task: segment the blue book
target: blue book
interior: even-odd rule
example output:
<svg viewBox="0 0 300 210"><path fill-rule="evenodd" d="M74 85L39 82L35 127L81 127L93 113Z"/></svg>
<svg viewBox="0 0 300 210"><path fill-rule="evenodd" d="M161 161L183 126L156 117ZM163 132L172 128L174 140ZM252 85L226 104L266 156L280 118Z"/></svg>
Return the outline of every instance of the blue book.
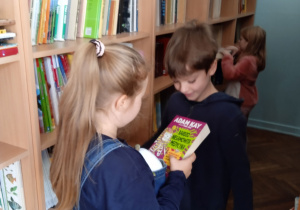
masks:
<svg viewBox="0 0 300 210"><path fill-rule="evenodd" d="M60 57L61 56L57 56L58 62L59 64L59 68L61 72L64 84L65 86L67 83L67 78L64 67L63 66L62 61Z"/></svg>

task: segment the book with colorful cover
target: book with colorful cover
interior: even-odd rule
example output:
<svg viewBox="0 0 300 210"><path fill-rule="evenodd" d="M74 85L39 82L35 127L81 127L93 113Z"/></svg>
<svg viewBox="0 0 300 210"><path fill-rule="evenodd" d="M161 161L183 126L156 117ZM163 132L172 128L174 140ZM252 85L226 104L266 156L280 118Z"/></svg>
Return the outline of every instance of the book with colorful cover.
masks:
<svg viewBox="0 0 300 210"><path fill-rule="evenodd" d="M52 68L51 59L50 57L44 57L45 71L47 79L50 85L49 86L49 93L51 104L52 110L52 114L54 118L56 126L57 124L58 126L59 119L58 102L58 97L54 80L53 72Z"/></svg>
<svg viewBox="0 0 300 210"><path fill-rule="evenodd" d="M191 155L200 145L208 135L211 132L207 124L207 123L185 117L176 115L169 125L168 125L155 141L149 149L154 155L160 159L164 160L168 167L170 166L169 155L172 155L178 159L183 159Z"/></svg>
<svg viewBox="0 0 300 210"><path fill-rule="evenodd" d="M1 188L5 195L2 197L6 198L2 200L5 202L4 207L7 207L7 210L15 210L17 209L22 210L26 210L24 195L23 184L22 176L21 167L20 161L17 161L0 170L0 172Z"/></svg>
<svg viewBox="0 0 300 210"><path fill-rule="evenodd" d="M64 66L62 62L62 60L60 56L57 56L58 63L59 67L63 80L64 85L68 84L67 83L67 79L68 81L67 77L66 72L64 68Z"/></svg>

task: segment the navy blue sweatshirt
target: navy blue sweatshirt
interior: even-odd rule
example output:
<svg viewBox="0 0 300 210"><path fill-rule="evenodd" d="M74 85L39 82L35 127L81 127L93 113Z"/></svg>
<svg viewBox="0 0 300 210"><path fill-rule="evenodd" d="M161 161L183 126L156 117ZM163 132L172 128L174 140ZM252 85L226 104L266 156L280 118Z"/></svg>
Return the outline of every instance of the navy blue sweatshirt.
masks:
<svg viewBox="0 0 300 210"><path fill-rule="evenodd" d="M176 115L184 116L207 123L210 129L210 133L196 151L196 160L193 164L192 174L188 179L185 188L185 193L181 205L181 210L220 210L225 209L230 191L232 190L234 198L234 209L239 210L244 210L253 209L252 181L250 173L250 166L246 150L246 120L240 110L241 100L236 99L221 92L214 93L200 102L188 101L183 94L176 92L170 98L166 106L162 119L161 126L155 135L143 146L148 149L157 137Z"/></svg>
<svg viewBox="0 0 300 210"><path fill-rule="evenodd" d="M80 209L83 210L135 210L159 210L174 210L179 209L180 202L184 191L184 187L186 180L184 173L181 171L174 171L170 172L165 184L159 191L158 195L156 196L154 188L154 180L153 175L148 165L139 152L129 146L118 148L112 151L104 157L103 161L92 170L89 177L86 180L80 193ZM88 151L92 149L97 144L96 139L90 143ZM110 137L102 135L103 141L104 141Z"/></svg>

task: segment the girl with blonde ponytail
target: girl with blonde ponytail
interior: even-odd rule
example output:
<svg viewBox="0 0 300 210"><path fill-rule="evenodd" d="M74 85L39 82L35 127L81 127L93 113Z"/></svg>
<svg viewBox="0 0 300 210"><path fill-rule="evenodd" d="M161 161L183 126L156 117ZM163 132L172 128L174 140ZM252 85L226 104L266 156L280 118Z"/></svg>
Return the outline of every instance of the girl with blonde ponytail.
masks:
<svg viewBox="0 0 300 210"><path fill-rule="evenodd" d="M59 201L56 209L79 209L83 210L104 209L126 209L130 210L137 209L176 209L179 205L182 196L185 180L189 176L195 156L180 161L171 157L171 171L165 185L161 188L157 197L154 191L153 176L150 169L140 153L117 138L117 129L126 125L134 119L140 110L142 98L146 90L148 79L148 74L143 57L133 49L121 44L111 44L106 46L98 40L93 40L80 46L74 55L68 82L60 99L59 108L59 124L57 128L57 142L54 149L53 159L50 171L50 176L53 188Z"/></svg>

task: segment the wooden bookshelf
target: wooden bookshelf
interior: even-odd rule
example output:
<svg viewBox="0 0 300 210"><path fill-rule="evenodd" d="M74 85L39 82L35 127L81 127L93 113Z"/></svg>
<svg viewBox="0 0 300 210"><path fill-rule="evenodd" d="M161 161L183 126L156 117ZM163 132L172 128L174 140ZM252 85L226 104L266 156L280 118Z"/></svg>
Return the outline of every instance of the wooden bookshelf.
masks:
<svg viewBox="0 0 300 210"><path fill-rule="evenodd" d="M19 53L16 55L0 58L0 114L1 118L0 127L0 169L15 161L20 160L22 165L22 170L26 205L26 209L35 210L35 209L44 210L45 206L41 151L56 144L56 132L40 134L39 129L38 114L33 63L33 59L58 54L73 53L81 43L89 42L89 39L79 38L62 42L32 46L31 44L30 21L28 1L12 0L0 0L0 26L18 35L13 41L18 44ZM188 0L180 9L180 14L185 14L185 18L181 19L180 23L163 25L158 27L155 25L156 1L140 1L138 6L139 12L139 32L118 34L114 36L104 36L100 39L106 44L112 43L131 42L134 47L142 52L150 69L147 97L143 104L141 112L143 117L134 121L130 128L126 128L128 142L142 144L153 135L152 111L154 99L154 95L170 88L174 84L168 76L154 78L155 50L155 41L157 36L171 34L189 20L194 19L216 26L221 26L222 30L221 45L234 44L237 26L242 27L253 24L256 4L256 0L247 1L247 12L238 14L238 0L232 0L222 1L220 17L215 19L209 18L209 10L210 0Z"/></svg>
<svg viewBox="0 0 300 210"><path fill-rule="evenodd" d="M15 24L15 20L11 19L0 19L0 26L5 26L14 25Z"/></svg>
<svg viewBox="0 0 300 210"><path fill-rule="evenodd" d="M27 156L28 156L29 153L28 150L14 146L11 145L6 143L0 142L0 168L3 168L17 161L22 159Z"/></svg>

